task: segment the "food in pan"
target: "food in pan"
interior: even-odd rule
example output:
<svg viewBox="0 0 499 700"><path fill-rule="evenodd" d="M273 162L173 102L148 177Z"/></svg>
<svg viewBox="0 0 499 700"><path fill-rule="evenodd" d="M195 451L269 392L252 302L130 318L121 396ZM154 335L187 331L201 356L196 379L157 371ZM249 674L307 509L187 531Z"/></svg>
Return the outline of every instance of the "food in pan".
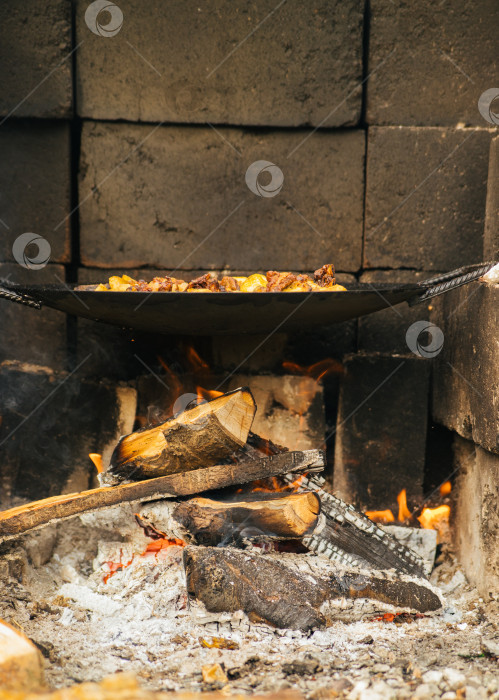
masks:
<svg viewBox="0 0 499 700"><path fill-rule="evenodd" d="M215 273L207 273L189 282L172 277L155 277L150 283L143 280L136 280L126 275L109 277L108 284L98 284L96 291L185 292L274 292L281 291L285 292L304 291L346 291L345 287L336 284L333 265L329 264L321 267L311 275L286 272L269 271L265 274L253 274L247 277L239 276L223 276L220 280Z"/></svg>

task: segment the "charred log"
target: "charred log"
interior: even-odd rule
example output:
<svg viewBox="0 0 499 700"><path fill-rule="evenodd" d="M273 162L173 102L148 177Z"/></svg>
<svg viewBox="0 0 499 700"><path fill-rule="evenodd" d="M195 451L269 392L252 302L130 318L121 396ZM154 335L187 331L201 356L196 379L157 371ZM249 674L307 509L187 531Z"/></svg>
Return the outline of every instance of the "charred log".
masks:
<svg viewBox="0 0 499 700"><path fill-rule="evenodd" d="M208 610L214 612L231 612L243 609L252 619L262 621L280 628L290 628L304 631L325 626L334 620L327 613L327 602L339 598L369 598L398 607L421 612L429 612L441 608L442 600L435 590L424 580L377 571L351 571L338 566L314 569L309 559L299 558L300 565L288 564L297 561L296 555L280 554L278 558L271 555L255 554L230 548L197 547L189 546L183 551L188 594L202 601Z"/></svg>
<svg viewBox="0 0 499 700"><path fill-rule="evenodd" d="M421 558L394 538L349 504L327 492L323 488L325 481L319 474L301 479L298 491L313 490L320 497L323 521L322 527L304 537L303 542L311 550L345 566L362 568L389 569L415 576L425 576L424 564ZM296 477L288 476L284 479L290 483L295 481Z"/></svg>

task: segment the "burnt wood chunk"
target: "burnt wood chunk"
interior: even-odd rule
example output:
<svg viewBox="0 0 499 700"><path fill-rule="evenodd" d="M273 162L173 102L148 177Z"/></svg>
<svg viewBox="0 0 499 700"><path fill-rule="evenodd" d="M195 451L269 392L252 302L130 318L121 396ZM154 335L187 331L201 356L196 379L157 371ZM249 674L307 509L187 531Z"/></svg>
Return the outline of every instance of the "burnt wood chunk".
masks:
<svg viewBox="0 0 499 700"><path fill-rule="evenodd" d="M183 557L186 574L187 593L203 602L207 609L212 612L234 612L240 610L246 612L253 621L262 621L279 628L299 629L304 631L326 626L326 619L318 609L326 595L313 580L305 575L293 571L278 561L231 548L210 548L189 546L185 548Z"/></svg>
<svg viewBox="0 0 499 700"><path fill-rule="evenodd" d="M424 577L424 563L420 557L349 504L325 491L325 479L319 475L311 475L301 479L298 490L313 490L321 499L321 514L322 524L313 532L305 536L303 540L308 549L324 556L345 566L352 567L382 569L393 569L398 572ZM284 478L291 484L297 478L289 475Z"/></svg>
<svg viewBox="0 0 499 700"><path fill-rule="evenodd" d="M280 628L298 629L303 631L326 626L334 621L334 614L328 617L327 608L324 604L334 599L345 598L368 598L398 607L424 613L442 608L442 601L436 590L424 580L402 575L377 571L352 571L339 566L314 566L313 559L299 555L274 555L256 554L231 548L189 546L183 552L188 594L202 601L210 612L233 612L239 610L246 612L251 619L262 621Z"/></svg>
<svg viewBox="0 0 499 700"><path fill-rule="evenodd" d="M217 465L192 471L109 487L93 489L77 493L61 495L33 502L8 510L0 512L0 540L11 538L54 521L76 516L81 513L95 510L123 502L129 502L143 499L150 500L192 495L282 474L322 470L325 462L324 453L319 450L310 450L301 452L287 452L259 460L249 460L231 464Z"/></svg>
<svg viewBox="0 0 499 700"><path fill-rule="evenodd" d="M243 388L225 394L209 402L199 404L183 412L154 428L140 430L122 438L114 450L109 468L104 478L110 483L131 479L138 480L151 478L198 469L219 463L245 444L256 410L256 404L249 389Z"/></svg>
<svg viewBox="0 0 499 700"><path fill-rule="evenodd" d="M316 526L320 509L320 501L317 495L310 491L298 494L284 495L275 494L262 500L255 498L260 494L254 494L236 502L217 501L206 498L196 498L179 504L173 513L173 517L191 533L199 544L207 545L226 544L242 537L254 538L262 535L285 539L302 537Z"/></svg>

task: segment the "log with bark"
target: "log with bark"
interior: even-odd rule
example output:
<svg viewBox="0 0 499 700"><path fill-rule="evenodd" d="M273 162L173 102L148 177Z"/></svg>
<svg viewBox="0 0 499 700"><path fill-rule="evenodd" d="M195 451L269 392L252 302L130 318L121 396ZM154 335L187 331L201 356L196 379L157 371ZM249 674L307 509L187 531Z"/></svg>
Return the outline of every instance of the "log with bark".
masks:
<svg viewBox="0 0 499 700"><path fill-rule="evenodd" d="M317 525L320 508L320 501L317 495L311 492L290 495L268 494L255 500L255 496L232 502L218 501L206 498L194 498L179 504L172 513L173 518L183 525L199 544L208 545L226 544L241 541L245 538L259 538L268 536L281 539L301 538Z"/></svg>
<svg viewBox="0 0 499 700"><path fill-rule="evenodd" d="M202 468L217 464L243 446L246 442L256 410L256 405L250 390L246 388L241 388L186 410L154 428L143 429L121 438L113 453L109 467L102 477L105 482L111 484L132 479L136 481Z"/></svg>
<svg viewBox="0 0 499 700"><path fill-rule="evenodd" d="M184 549L184 562L188 595L202 601L210 612L234 612L242 609L254 621L262 621L280 628L298 629L304 631L325 626L334 622L334 613L328 612L327 602L333 599L350 598L370 598L393 606L423 613L440 609L443 602L438 592L425 580L378 571L352 571L339 566L314 567L311 558L300 555L278 554L256 554L231 548L189 546Z"/></svg>
<svg viewBox="0 0 499 700"><path fill-rule="evenodd" d="M224 464L157 478L109 487L98 488L78 493L61 495L26 504L0 513L0 541L8 539L55 521L64 519L124 502L170 498L193 495L234 485L291 472L297 474L306 471L322 471L325 461L324 453L319 450L309 450L301 452L287 452L259 460L248 460L230 464Z"/></svg>

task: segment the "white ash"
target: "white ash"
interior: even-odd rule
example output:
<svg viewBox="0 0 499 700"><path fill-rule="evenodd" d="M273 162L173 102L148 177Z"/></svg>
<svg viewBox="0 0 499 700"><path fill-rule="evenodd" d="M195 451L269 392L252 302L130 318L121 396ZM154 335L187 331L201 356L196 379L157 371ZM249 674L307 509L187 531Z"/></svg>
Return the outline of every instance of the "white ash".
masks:
<svg viewBox="0 0 499 700"><path fill-rule="evenodd" d="M490 689L489 696L498 699L497 664L482 649L492 648L499 629L496 603L481 601L449 556L441 560L431 579L446 595L445 609L407 624L386 623L376 619L389 609L374 600L333 601L336 620L330 627L308 634L252 623L244 613L211 614L199 601L188 605L182 563L182 548L173 546L156 554L142 554L149 540L134 521L134 505L121 506L60 524L56 549L49 563L38 568L28 566L25 585L8 582L0 599L0 617L17 624L47 652L47 682L62 687L77 681L97 680L116 671L133 671L146 688L172 690L209 690L202 682L201 667L209 663L222 663L229 676L229 692L269 692L294 687L319 700L320 690L338 682L346 687L345 697L372 699L378 697L438 697L455 692L455 687L473 688L477 682ZM334 564L315 555L280 555L311 572L335 570ZM219 636L240 646L235 650L202 647L200 639L210 641ZM110 562L129 564L104 581Z"/></svg>

